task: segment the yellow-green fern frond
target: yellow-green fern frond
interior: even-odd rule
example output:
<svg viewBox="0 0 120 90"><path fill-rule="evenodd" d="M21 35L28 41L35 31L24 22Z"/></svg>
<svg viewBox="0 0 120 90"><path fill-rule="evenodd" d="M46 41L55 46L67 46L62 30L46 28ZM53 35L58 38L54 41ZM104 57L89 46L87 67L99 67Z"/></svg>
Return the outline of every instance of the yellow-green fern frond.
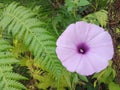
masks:
<svg viewBox="0 0 120 90"><path fill-rule="evenodd" d="M83 18L83 20L88 22L97 24L103 26L101 27L106 27L107 21L108 19L107 14L108 12L104 10L100 10L100 11L90 14L89 14Z"/></svg>

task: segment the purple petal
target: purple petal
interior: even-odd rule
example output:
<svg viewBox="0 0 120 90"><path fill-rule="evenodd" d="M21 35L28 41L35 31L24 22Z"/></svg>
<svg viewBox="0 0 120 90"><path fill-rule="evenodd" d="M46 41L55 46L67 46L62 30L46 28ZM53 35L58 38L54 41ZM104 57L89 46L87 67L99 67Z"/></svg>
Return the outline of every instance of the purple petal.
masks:
<svg viewBox="0 0 120 90"><path fill-rule="evenodd" d="M74 56L72 55L77 54L77 51L73 49L60 47L57 47L56 50L57 55L60 60L63 61L69 58L71 58L71 56Z"/></svg>
<svg viewBox="0 0 120 90"><path fill-rule="evenodd" d="M80 42L85 42L87 37L87 35L89 31L90 28L88 23L82 21L80 22L76 22L75 27L76 25L76 30L75 28L77 40Z"/></svg>
<svg viewBox="0 0 120 90"><path fill-rule="evenodd" d="M87 55L88 61L88 62L93 66L94 72L99 72L104 69L108 66L108 59L105 59L103 55L102 57L100 56L99 55L99 54L90 53Z"/></svg>
<svg viewBox="0 0 120 90"><path fill-rule="evenodd" d="M76 49L76 44L77 40L76 42L75 28L75 24L72 24L67 27L67 28L62 34L57 41L57 46L65 47L70 48Z"/></svg>
<svg viewBox="0 0 120 90"><path fill-rule="evenodd" d="M89 24L89 32L86 39L88 39L85 41L89 41L94 38L101 33L104 32L104 29L94 24Z"/></svg>
<svg viewBox="0 0 120 90"><path fill-rule="evenodd" d="M88 76L89 75L93 74L95 71L90 62L89 63L89 59L85 56L82 56L81 60L79 61L79 65L77 67L76 72L82 75Z"/></svg>
<svg viewBox="0 0 120 90"><path fill-rule="evenodd" d="M101 57L104 57L104 59L109 60L113 57L114 52L112 42L112 40L110 36L107 32L104 32L100 34L94 38L89 42L88 41L88 46L89 44L90 48L89 52L92 53L90 52L97 54Z"/></svg>
<svg viewBox="0 0 120 90"><path fill-rule="evenodd" d="M112 45L112 40L110 34L108 32L104 31L104 32L98 34L100 35L98 35L87 42L88 43L94 46L94 44L98 44L109 43L109 41Z"/></svg>
<svg viewBox="0 0 120 90"><path fill-rule="evenodd" d="M109 46L102 46L101 48L95 47L97 48L91 48L91 51L90 49L89 53L93 53L97 54L101 57L105 57L103 58L108 61L108 60L112 59L113 55L114 51L113 53L113 48L112 47L108 45Z"/></svg>
<svg viewBox="0 0 120 90"><path fill-rule="evenodd" d="M76 69L78 65L80 60L81 60L81 55L77 54L76 54L72 56L62 62L63 66L65 66L66 67L68 71L75 72Z"/></svg>

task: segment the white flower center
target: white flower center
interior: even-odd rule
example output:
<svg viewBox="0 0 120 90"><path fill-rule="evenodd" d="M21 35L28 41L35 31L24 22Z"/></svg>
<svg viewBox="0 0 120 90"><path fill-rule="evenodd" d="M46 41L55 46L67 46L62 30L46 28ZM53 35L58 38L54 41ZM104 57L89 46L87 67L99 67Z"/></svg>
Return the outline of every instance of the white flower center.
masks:
<svg viewBox="0 0 120 90"><path fill-rule="evenodd" d="M80 52L83 53L84 53L84 50L80 48Z"/></svg>

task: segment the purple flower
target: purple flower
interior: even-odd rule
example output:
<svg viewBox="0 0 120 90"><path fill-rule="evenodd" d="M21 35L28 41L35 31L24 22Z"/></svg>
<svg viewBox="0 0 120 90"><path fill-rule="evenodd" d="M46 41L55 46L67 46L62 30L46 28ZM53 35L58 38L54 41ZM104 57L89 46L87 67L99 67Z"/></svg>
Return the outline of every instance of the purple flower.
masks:
<svg viewBox="0 0 120 90"><path fill-rule="evenodd" d="M108 66L108 61L112 58L114 53L112 41L110 34L108 32L104 31L104 29L94 24L92 24L81 21L82 22L77 22L74 24L70 24L67 28L58 39L57 41L57 45L56 52L58 57L62 63L62 65L66 67L68 71L75 72L79 73L79 74L87 76L92 74L96 72L99 72L104 69Z"/></svg>

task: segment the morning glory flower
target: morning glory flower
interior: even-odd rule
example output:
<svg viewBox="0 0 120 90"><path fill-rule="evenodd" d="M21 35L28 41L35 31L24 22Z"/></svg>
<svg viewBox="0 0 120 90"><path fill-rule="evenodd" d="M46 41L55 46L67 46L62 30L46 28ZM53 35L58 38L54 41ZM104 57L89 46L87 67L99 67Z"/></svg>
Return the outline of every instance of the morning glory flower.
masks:
<svg viewBox="0 0 120 90"><path fill-rule="evenodd" d="M81 75L85 75L86 76L91 75L94 73L99 72L107 67L110 59L112 59L114 53L112 41L110 34L102 28L94 24L92 24L85 22L81 21L73 24L70 24L67 28L61 35L58 39L57 41L57 45L56 52L59 59L64 67L66 67L67 70L71 72L76 72Z"/></svg>

